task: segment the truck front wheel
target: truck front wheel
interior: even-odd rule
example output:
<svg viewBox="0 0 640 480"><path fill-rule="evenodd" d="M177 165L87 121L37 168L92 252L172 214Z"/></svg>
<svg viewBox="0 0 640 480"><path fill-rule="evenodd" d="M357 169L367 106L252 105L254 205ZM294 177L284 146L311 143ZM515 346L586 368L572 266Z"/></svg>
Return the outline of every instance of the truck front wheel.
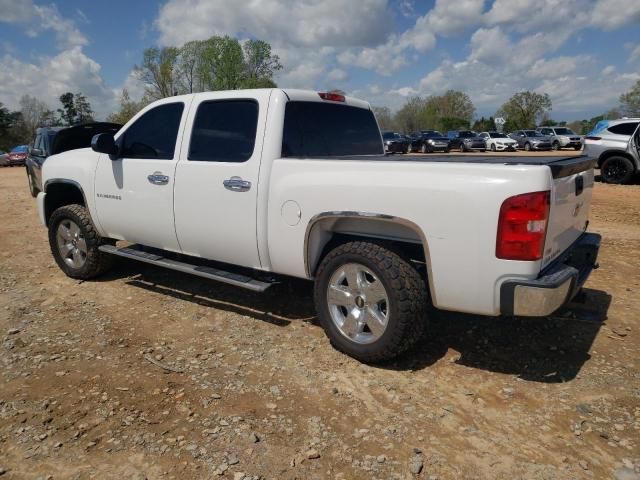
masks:
<svg viewBox="0 0 640 480"><path fill-rule="evenodd" d="M112 257L108 254L100 251L97 247L107 242L97 232L85 207L76 203L58 208L52 214L48 223L48 234L51 251L56 262L62 271L68 276L72 278L87 280L98 276L108 270L112 263Z"/></svg>
<svg viewBox="0 0 640 480"><path fill-rule="evenodd" d="M315 285L315 303L320 322L334 347L343 352L363 362L378 362L390 359L410 348L421 336L427 321L426 315L427 297L425 283L417 270L397 254L375 243L355 241L340 245L327 254L318 268Z"/></svg>

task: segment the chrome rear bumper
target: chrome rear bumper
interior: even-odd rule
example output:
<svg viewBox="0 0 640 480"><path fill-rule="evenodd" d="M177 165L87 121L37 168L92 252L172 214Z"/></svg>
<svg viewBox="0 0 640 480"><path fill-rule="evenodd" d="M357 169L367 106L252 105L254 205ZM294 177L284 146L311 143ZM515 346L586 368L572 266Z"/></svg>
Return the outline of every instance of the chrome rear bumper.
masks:
<svg viewBox="0 0 640 480"><path fill-rule="evenodd" d="M597 267L597 257L600 246L601 236L593 233L585 233L557 260L543 271L538 278L531 280L522 280L506 281L501 286L500 299L501 315L527 316L545 316L549 315L570 301L575 296L586 281L592 270Z"/></svg>

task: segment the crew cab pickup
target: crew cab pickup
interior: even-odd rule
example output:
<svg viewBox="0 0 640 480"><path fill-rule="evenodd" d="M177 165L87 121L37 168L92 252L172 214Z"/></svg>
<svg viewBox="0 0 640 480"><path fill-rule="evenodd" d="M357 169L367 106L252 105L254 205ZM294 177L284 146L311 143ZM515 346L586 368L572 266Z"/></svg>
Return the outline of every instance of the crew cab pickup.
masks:
<svg viewBox="0 0 640 480"><path fill-rule="evenodd" d="M369 103L337 94L296 90L266 89L209 92L166 98L147 106L114 135L105 133L94 136L91 147L51 156L43 166L43 190L37 198L41 221L48 228L51 251L59 267L71 278L90 279L108 270L113 255L133 259L262 292L288 276L314 280L314 303L320 322L335 347L364 362L386 360L405 350L420 337L427 322L429 307L494 316L547 316L573 298L595 265L601 237L586 231L594 181L594 161L583 157L401 156L385 155L378 126Z"/></svg>

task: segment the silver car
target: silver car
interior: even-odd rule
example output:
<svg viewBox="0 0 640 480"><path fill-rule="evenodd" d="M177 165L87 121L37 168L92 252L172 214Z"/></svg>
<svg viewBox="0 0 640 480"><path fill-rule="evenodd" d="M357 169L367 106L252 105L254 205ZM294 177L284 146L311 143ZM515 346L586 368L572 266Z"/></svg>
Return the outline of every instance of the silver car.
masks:
<svg viewBox="0 0 640 480"><path fill-rule="evenodd" d="M513 139L517 142L517 147L526 150L524 151L537 150L551 150L552 146L552 143L550 138L534 130L519 130L509 134L509 137Z"/></svg>
<svg viewBox="0 0 640 480"><path fill-rule="evenodd" d="M585 136L584 145L584 154L597 160L597 164L601 171L602 180L606 183L629 183L640 168L640 163L638 159L638 153L634 145L630 141L635 132L637 137L640 123L640 118L624 118L616 120L603 120L597 123L593 130ZM635 145L639 145L636 140Z"/></svg>
<svg viewBox="0 0 640 480"><path fill-rule="evenodd" d="M562 148L573 148L579 151L582 147L582 137L574 132L569 127L552 126L554 127L541 127L536 129L540 134L550 137L552 145L552 150L558 150Z"/></svg>

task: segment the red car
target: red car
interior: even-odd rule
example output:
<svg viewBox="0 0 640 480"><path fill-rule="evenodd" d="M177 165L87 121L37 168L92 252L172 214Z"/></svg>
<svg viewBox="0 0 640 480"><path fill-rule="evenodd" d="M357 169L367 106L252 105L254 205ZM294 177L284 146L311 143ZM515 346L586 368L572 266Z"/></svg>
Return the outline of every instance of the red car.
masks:
<svg viewBox="0 0 640 480"><path fill-rule="evenodd" d="M21 165L25 165L25 162L28 155L28 146L24 145L16 147L9 152L8 157L8 166Z"/></svg>

